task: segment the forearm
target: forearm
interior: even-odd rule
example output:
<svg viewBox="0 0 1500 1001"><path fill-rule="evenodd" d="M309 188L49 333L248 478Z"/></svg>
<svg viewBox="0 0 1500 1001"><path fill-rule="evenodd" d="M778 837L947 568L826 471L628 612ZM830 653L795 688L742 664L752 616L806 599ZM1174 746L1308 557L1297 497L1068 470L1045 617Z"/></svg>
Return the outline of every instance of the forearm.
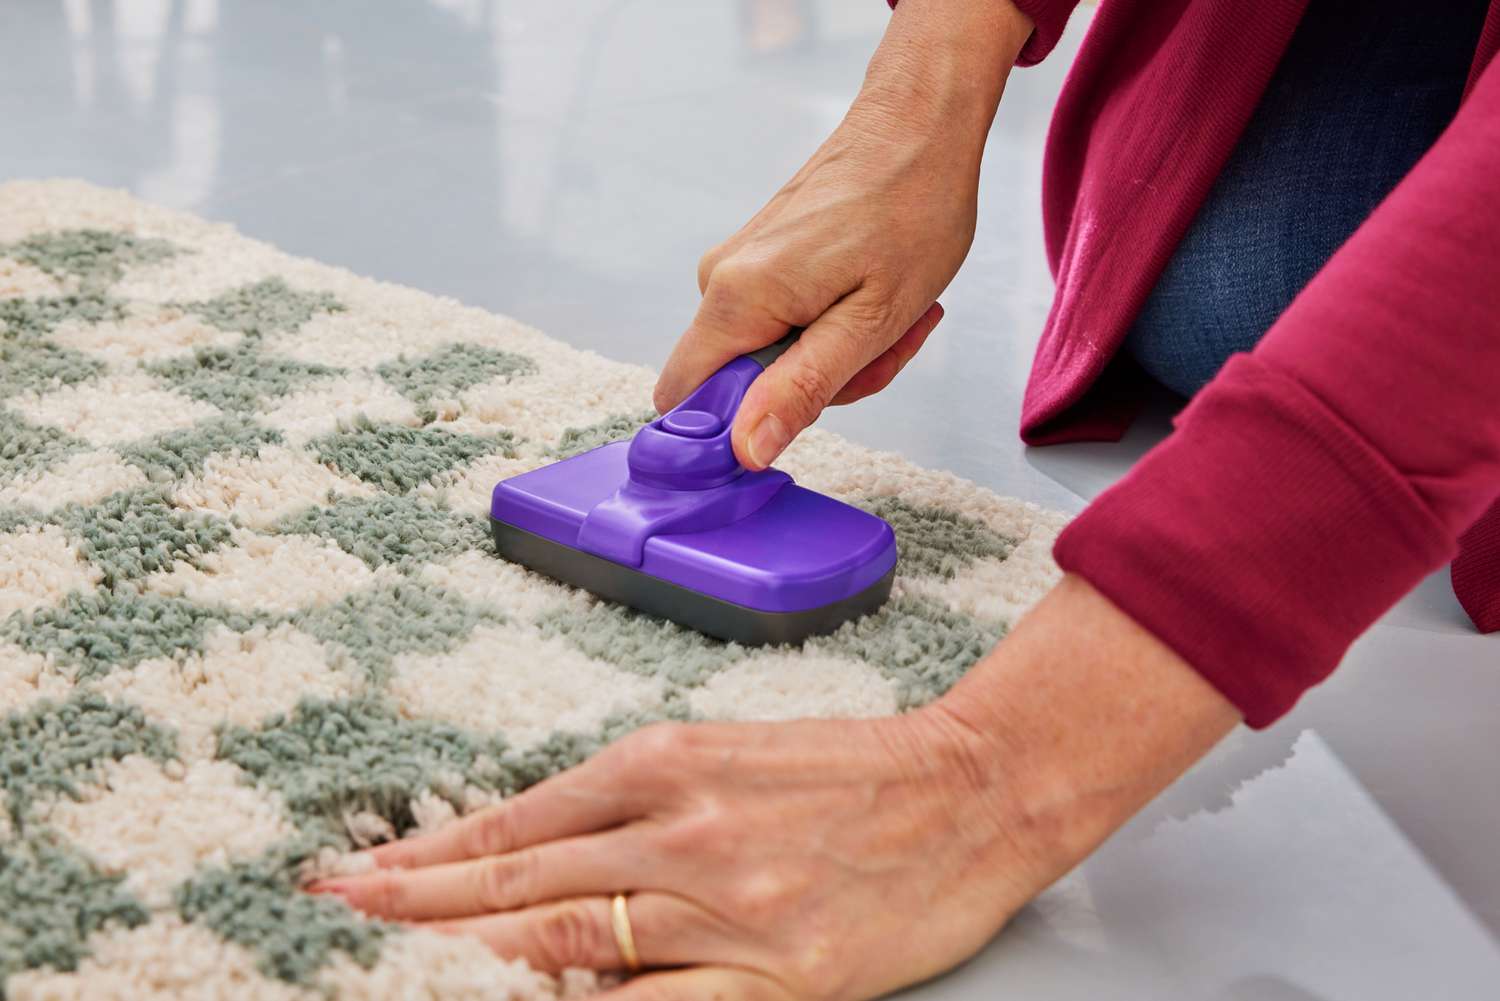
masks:
<svg viewBox="0 0 1500 1001"><path fill-rule="evenodd" d="M1240 718L1234 707L1183 660L1079 577L1068 576L997 648L926 714L941 725L947 747L962 746L968 781L978 781L1032 859L1042 886L1067 870L1217 742ZM985 139L1016 57L1033 32L1032 21L1007 0L901 0L849 117L877 134L886 126L941 137L948 155L964 158L977 173Z"/></svg>
<svg viewBox="0 0 1500 1001"><path fill-rule="evenodd" d="M959 137L960 145L952 153L978 159L1015 59L1032 31L1032 22L1008 0L904 0L894 12L881 43L870 62L862 89L849 114L854 120L872 114L896 117L903 127L942 132L947 138Z"/></svg>
<svg viewBox="0 0 1500 1001"><path fill-rule="evenodd" d="M1232 705L1175 653L1118 609L1082 578L1069 575L1007 637L932 709L957 722L978 752L973 770L1002 813L1017 819L1044 885L1075 864L1221 739L1241 718Z"/></svg>

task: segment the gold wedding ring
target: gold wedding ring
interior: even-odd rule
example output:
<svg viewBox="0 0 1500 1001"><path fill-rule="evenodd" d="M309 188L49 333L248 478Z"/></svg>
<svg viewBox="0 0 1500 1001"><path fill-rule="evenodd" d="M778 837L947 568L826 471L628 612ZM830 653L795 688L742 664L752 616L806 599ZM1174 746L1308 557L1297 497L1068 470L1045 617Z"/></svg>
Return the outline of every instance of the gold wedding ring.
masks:
<svg viewBox="0 0 1500 1001"><path fill-rule="evenodd" d="M613 896L611 904L611 922L616 943L626 969L630 972L634 973L642 969L634 938L628 911L627 896L623 893L618 893Z"/></svg>

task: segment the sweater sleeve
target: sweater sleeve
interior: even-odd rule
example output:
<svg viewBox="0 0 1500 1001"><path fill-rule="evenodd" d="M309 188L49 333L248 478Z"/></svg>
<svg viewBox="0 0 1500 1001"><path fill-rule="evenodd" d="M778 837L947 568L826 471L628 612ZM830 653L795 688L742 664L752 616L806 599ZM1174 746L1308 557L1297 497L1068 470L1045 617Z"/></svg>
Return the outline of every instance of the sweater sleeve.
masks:
<svg viewBox="0 0 1500 1001"><path fill-rule="evenodd" d="M1060 566L1087 579L1187 660L1238 707L1251 726L1267 726L1333 670L1352 641L1426 574L1451 559L1461 536L1500 495L1500 71L1499 58L1477 79L1460 112L1435 145L1303 291L1251 353L1235 357L1180 415L1173 433L1063 531L1054 550Z"/></svg>
<svg viewBox="0 0 1500 1001"><path fill-rule="evenodd" d="M1024 67L1034 65L1042 61L1056 45L1074 8L1078 5L1079 0L1011 0L1020 11L1032 20L1034 27L1033 33L1023 47L1017 59L1016 65ZM899 0L888 0L890 8L894 9Z"/></svg>

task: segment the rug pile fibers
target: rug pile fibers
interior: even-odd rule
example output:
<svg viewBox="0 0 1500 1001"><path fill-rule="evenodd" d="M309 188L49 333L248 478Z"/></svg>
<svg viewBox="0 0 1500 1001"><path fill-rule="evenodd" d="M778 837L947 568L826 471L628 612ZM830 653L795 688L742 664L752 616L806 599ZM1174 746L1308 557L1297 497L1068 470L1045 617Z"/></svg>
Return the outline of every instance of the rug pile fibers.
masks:
<svg viewBox="0 0 1500 1001"><path fill-rule="evenodd" d="M719 643L553 583L498 560L485 530L488 496L496 480L630 434L648 416L652 373L570 348L512 320L284 254L221 226L73 181L0 185L0 997L16 1000L84 998L557 998L589 993L597 982L586 970L552 979L467 942L362 920L337 901L298 894L298 879L339 870L350 849L435 828L581 760L606 741L652 720L879 716L926 703L949 687L1058 576L1048 554L1062 517L814 430L778 463L803 484L879 513L895 525L902 556L893 598L882 612L795 648L748 649Z"/></svg>

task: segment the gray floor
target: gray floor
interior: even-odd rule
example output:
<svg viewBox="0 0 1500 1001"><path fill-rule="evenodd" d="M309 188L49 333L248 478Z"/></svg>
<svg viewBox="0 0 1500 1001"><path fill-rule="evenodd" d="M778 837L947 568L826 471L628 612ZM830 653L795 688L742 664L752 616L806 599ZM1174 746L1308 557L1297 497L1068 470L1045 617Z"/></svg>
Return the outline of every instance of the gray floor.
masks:
<svg viewBox="0 0 1500 1001"><path fill-rule="evenodd" d="M611 357L658 364L693 312L696 257L748 217L839 120L887 16L880 0L569 0L440 0L392 4L232 0L5 0L0 15L0 177L81 176L224 221L291 251L507 313ZM1090 861L1023 914L976 962L919 992L924 997L1334 999L1494 997L1500 974L1500 868L1493 845L1500 823L1500 643L1469 633L1444 582L1433 578L1360 642L1334 679L1271 731L1238 734ZM1040 153L1051 103L1085 25L1081 17L1049 63L1014 76L986 158L980 231L965 269L943 298L948 318L923 353L888 393L825 418L828 427L1038 503L1075 511L1161 434L1164 417L1143 423L1122 446L1077 446L1027 453L1015 439L1021 385L1050 296L1038 217Z"/></svg>

